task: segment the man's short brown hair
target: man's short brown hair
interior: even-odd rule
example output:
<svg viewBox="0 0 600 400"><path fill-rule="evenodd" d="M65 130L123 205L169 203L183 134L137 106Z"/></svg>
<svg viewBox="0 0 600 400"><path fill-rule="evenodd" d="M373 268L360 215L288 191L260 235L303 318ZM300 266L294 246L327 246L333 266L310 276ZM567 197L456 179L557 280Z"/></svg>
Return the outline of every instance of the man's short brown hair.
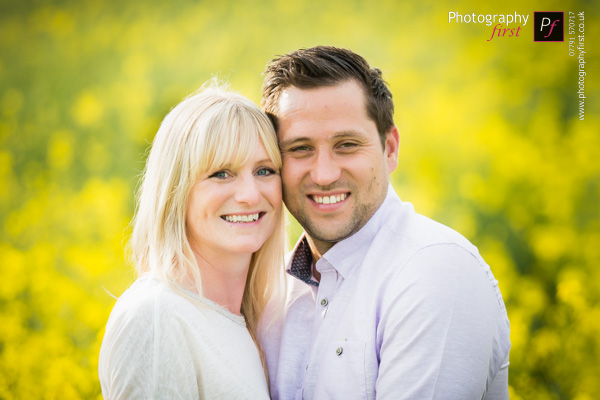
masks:
<svg viewBox="0 0 600 400"><path fill-rule="evenodd" d="M300 89L308 89L326 86L333 86L351 79L356 80L364 89L366 101L367 115L375 122L382 144L385 148L386 133L394 126L393 115L394 107L391 93L379 69L370 67L364 58L349 50L328 46L318 46L313 48L297 50L285 55L277 57L269 62L264 73L265 77L263 82L261 107L269 115L277 130L278 124L277 119L280 93L288 87L296 87Z"/></svg>

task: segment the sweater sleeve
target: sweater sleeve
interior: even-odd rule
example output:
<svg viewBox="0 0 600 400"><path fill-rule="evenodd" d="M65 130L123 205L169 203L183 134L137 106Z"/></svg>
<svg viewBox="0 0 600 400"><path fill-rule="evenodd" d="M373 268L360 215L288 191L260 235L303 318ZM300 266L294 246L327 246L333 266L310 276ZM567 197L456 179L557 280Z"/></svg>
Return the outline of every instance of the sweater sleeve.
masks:
<svg viewBox="0 0 600 400"><path fill-rule="evenodd" d="M175 305L168 303L164 297L157 295L138 298L128 296L119 300L110 317L102 345L99 363L99 373L103 396L109 400L130 399L179 399L200 398L201 375L192 358L185 327L185 321L178 317Z"/></svg>

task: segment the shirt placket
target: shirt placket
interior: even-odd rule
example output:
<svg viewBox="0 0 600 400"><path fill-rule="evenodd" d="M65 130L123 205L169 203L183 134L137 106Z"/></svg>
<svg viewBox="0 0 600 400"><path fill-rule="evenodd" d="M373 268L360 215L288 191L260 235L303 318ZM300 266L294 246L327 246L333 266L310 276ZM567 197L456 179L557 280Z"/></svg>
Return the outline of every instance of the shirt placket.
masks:
<svg viewBox="0 0 600 400"><path fill-rule="evenodd" d="M322 330L327 329L327 324L323 324L335 295L337 284L337 271L324 258L318 261L318 269L321 274L321 279L318 287L313 287L313 293L315 296L315 311L313 321L312 338L311 343L313 343L312 350L305 369L304 376L304 383L302 393L302 399L312 399L316 382L318 377L319 369L321 348L328 339L330 335Z"/></svg>

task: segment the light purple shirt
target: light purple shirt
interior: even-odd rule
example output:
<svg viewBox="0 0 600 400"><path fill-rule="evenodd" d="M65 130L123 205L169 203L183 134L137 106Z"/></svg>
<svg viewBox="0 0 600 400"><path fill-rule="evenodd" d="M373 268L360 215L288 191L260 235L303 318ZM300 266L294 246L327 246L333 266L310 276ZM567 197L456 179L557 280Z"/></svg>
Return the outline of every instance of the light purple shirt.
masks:
<svg viewBox="0 0 600 400"><path fill-rule="evenodd" d="M320 284L315 285L305 271L299 272L297 267L306 255L306 241L301 238L288 265L288 273L295 262L294 272L302 278L290 277L284 314L277 318L267 312L259 335L268 365L272 399L289 399L508 399L509 322L497 282L475 247L455 231L416 213L411 204L402 202L390 186L385 201L369 221L357 233L333 246L315 265L321 276Z"/></svg>

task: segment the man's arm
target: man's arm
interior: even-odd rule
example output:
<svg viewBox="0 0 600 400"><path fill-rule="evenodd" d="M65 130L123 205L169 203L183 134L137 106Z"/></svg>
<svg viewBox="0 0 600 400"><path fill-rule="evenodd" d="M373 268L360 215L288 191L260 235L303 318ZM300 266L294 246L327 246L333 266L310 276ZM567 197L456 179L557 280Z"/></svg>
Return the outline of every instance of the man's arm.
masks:
<svg viewBox="0 0 600 400"><path fill-rule="evenodd" d="M378 330L378 341L380 345L380 364L376 387L376 399L481 399L508 355L508 348L498 344L500 332L507 323L492 281L478 259L460 246L453 244L439 244L422 249L408 261L389 288L384 299Z"/></svg>

